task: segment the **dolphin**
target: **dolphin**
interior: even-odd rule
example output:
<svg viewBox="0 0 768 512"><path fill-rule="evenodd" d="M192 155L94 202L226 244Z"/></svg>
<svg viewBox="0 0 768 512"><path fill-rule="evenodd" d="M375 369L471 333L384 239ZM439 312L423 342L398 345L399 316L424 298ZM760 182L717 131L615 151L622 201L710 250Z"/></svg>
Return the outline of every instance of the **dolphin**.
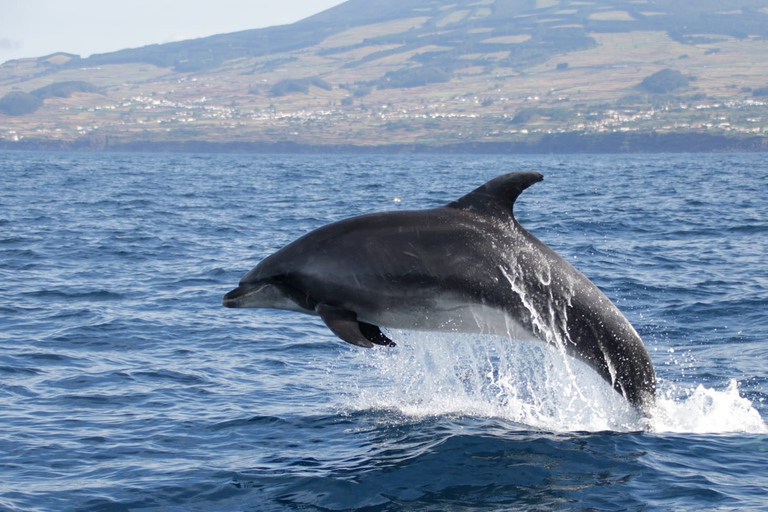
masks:
<svg viewBox="0 0 768 512"><path fill-rule="evenodd" d="M656 383L653 365L640 336L616 306L589 279L520 225L513 213L514 202L525 189L544 178L538 172L518 172L499 176L455 201L441 207L420 211L405 211L368 214L335 222L309 232L265 259L241 279L238 287L223 296L223 306L234 308L276 308L319 316L336 336L347 342L362 347L395 345L381 328L494 334L517 338L532 337L553 344L590 366L633 405L645 411L654 402Z"/></svg>

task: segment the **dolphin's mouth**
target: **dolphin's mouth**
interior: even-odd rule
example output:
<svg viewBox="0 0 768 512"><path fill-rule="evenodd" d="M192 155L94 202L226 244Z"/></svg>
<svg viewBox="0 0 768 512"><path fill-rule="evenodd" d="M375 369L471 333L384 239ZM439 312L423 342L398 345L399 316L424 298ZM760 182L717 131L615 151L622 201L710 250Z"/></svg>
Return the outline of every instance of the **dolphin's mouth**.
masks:
<svg viewBox="0 0 768 512"><path fill-rule="evenodd" d="M222 306L230 308L238 308L247 307L248 298L259 293L267 285L262 283L257 284L242 284L236 288L225 294L222 300Z"/></svg>
<svg viewBox="0 0 768 512"><path fill-rule="evenodd" d="M229 308L265 308L282 309L307 313L315 315L314 311L301 306L297 302L291 298L291 289L268 280L260 280L254 282L242 283L236 288L223 296L222 303L223 306Z"/></svg>

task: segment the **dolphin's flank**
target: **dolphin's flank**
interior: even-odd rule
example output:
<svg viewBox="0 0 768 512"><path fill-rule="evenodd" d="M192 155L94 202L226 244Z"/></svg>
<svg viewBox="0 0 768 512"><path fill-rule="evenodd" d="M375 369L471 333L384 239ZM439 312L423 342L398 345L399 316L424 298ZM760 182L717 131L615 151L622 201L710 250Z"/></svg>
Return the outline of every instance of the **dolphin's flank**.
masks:
<svg viewBox="0 0 768 512"><path fill-rule="evenodd" d="M502 175L448 205L430 210L376 213L343 220L313 230L262 261L241 280L238 287L225 295L222 303L227 307L278 308L320 316L333 333L346 342L363 347L395 344L380 329L389 328L495 334L516 338L531 336L564 348L568 354L587 363L636 407L647 408L654 400L656 384L653 365L639 335L615 305L579 271L522 227L512 214L515 201L526 188L544 178L537 172L521 172Z"/></svg>

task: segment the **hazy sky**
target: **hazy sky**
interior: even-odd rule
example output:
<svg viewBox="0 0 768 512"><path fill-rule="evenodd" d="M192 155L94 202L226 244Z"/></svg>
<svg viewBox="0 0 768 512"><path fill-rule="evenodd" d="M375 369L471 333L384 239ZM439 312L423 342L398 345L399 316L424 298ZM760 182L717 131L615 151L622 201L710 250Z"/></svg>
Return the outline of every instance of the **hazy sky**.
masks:
<svg viewBox="0 0 768 512"><path fill-rule="evenodd" d="M77 54L86 57L92 54L236 31L295 22L344 2L343 0L79 0L0 0L0 63L16 58L37 57L60 51Z"/></svg>

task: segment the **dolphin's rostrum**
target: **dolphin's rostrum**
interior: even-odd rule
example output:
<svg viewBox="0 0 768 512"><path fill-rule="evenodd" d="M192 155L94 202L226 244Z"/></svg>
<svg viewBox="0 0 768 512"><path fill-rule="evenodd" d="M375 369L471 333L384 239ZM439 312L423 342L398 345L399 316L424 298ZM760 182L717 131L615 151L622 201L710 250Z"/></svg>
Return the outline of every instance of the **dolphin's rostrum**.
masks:
<svg viewBox="0 0 768 512"><path fill-rule="evenodd" d="M656 388L653 365L639 335L615 305L585 276L522 227L513 215L513 206L521 191L544 178L537 172L521 172L502 175L448 205L430 210L376 213L343 220L315 229L262 261L241 280L239 286L224 296L223 303L226 307L279 308L320 316L333 333L346 342L363 347L394 344L379 327L421 330L485 333L514 337L531 336L556 345L593 368L633 405L645 408L653 402Z"/></svg>

